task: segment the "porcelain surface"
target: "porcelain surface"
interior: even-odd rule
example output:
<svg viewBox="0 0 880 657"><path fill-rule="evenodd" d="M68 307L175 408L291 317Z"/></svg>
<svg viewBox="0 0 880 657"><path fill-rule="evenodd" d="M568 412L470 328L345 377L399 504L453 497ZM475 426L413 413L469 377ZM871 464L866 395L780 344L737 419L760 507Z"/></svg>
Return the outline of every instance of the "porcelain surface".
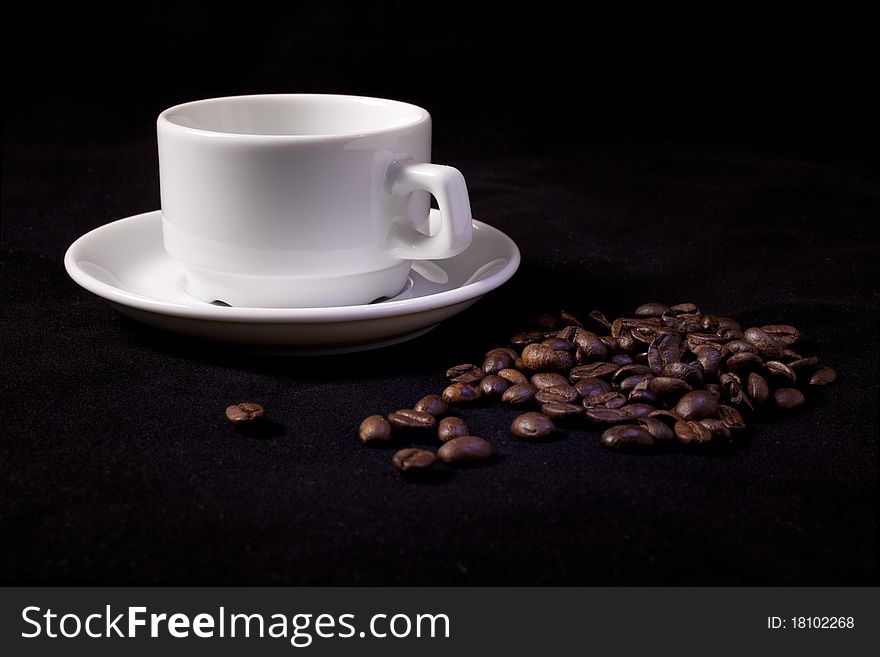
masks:
<svg viewBox="0 0 880 657"><path fill-rule="evenodd" d="M153 211L112 222L93 230L76 240L65 254L65 268L80 286L109 302L116 310L145 324L194 338L241 345L316 353L368 349L416 337L477 302L485 294L506 282L517 270L521 257L515 243L501 231L474 220L472 246L453 258L415 262L402 290L390 299L365 305L306 308L227 307L204 302L187 293L187 278L182 266L163 249L161 212Z"/></svg>

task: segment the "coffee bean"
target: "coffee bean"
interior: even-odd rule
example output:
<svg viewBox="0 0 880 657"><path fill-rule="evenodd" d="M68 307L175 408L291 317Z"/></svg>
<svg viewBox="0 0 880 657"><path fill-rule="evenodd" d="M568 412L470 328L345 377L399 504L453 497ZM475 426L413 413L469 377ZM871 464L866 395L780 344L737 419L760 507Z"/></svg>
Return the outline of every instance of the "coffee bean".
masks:
<svg viewBox="0 0 880 657"><path fill-rule="evenodd" d="M758 369L763 363L762 359L756 354L749 352L741 352L730 356L726 361L726 365L729 371L741 375L748 371Z"/></svg>
<svg viewBox="0 0 880 657"><path fill-rule="evenodd" d="M484 462L491 460L492 456L491 444L483 438L470 435L459 436L446 442L439 448L437 455L442 462L449 464L469 464Z"/></svg>
<svg viewBox="0 0 880 657"><path fill-rule="evenodd" d="M511 355L509 352L513 350L496 349L487 353L483 362L482 371L487 374L496 374L503 369L512 367L517 354Z"/></svg>
<svg viewBox="0 0 880 657"><path fill-rule="evenodd" d="M792 350L788 348L783 348L783 356L779 360L786 363L790 363L794 361L800 360L802 357L799 353Z"/></svg>
<svg viewBox="0 0 880 657"><path fill-rule="evenodd" d="M569 325L564 327L557 331L555 337L572 342L573 342L576 334L579 329L579 327L573 325Z"/></svg>
<svg viewBox="0 0 880 657"><path fill-rule="evenodd" d="M560 403L570 403L579 399L579 395L573 386L566 384L556 385L541 389L535 394L535 401L542 404L553 402Z"/></svg>
<svg viewBox="0 0 880 657"><path fill-rule="evenodd" d="M675 363L681 360L681 338L675 333L668 333L659 335L653 339L648 349L647 355L648 365L651 371L655 374L660 374L665 367L670 364Z"/></svg>
<svg viewBox="0 0 880 657"><path fill-rule="evenodd" d="M723 421L731 430L741 430L746 428L746 424L738 410L730 406L720 403L718 413L719 419Z"/></svg>
<svg viewBox="0 0 880 657"><path fill-rule="evenodd" d="M541 344L550 348L556 351L567 351L573 349L574 345L571 341L562 339L557 337L550 337L541 342Z"/></svg>
<svg viewBox="0 0 880 657"><path fill-rule="evenodd" d="M779 359L783 354L783 346L771 335L762 329L755 327L750 327L744 333L744 339L756 347L760 355L768 359Z"/></svg>
<svg viewBox="0 0 880 657"><path fill-rule="evenodd" d="M477 382L485 376L485 372L481 369L471 364L462 364L451 368L446 372L446 376L451 382L470 383Z"/></svg>
<svg viewBox="0 0 880 657"><path fill-rule="evenodd" d="M442 398L448 403L468 403L476 401L482 397L480 388L470 383L458 382L460 383L453 383L442 391Z"/></svg>
<svg viewBox="0 0 880 657"><path fill-rule="evenodd" d="M598 310L591 310L588 316L591 322L598 328L606 330L610 330L611 324L602 312Z"/></svg>
<svg viewBox="0 0 880 657"><path fill-rule="evenodd" d="M755 406L762 406L768 401L770 394L769 388L765 379L759 374L753 372L748 375L746 387L746 393Z"/></svg>
<svg viewBox="0 0 880 657"><path fill-rule="evenodd" d="M823 366L816 371L809 380L809 385L820 386L824 386L835 382L837 378L837 372L832 368L827 366Z"/></svg>
<svg viewBox="0 0 880 657"><path fill-rule="evenodd" d="M607 359L608 355L608 348L598 335L580 327L576 332L573 340L582 358L582 362L603 361Z"/></svg>
<svg viewBox="0 0 880 657"><path fill-rule="evenodd" d="M720 400L722 396L722 391L720 385L713 383L707 383L704 385L704 389L711 394L717 399L715 400Z"/></svg>
<svg viewBox="0 0 880 657"><path fill-rule="evenodd" d="M566 422L581 417L584 413L584 407L569 403L548 402L541 405L541 413L545 415L555 422Z"/></svg>
<svg viewBox="0 0 880 657"><path fill-rule="evenodd" d="M614 364L621 366L633 364L635 362L633 358L629 355L625 354L618 354L611 357L610 361Z"/></svg>
<svg viewBox="0 0 880 657"><path fill-rule="evenodd" d="M590 407L585 409L585 416L587 420L595 424L617 424L628 421L632 419L628 413L618 408Z"/></svg>
<svg viewBox="0 0 880 657"><path fill-rule="evenodd" d="M563 375L556 373L548 373L538 373L532 376L530 380L531 384L540 389L546 388L559 385L569 385L568 379Z"/></svg>
<svg viewBox="0 0 880 657"><path fill-rule="evenodd" d="M253 423L259 421L264 418L264 409L260 404L253 402L243 402L228 406L225 411L226 418L233 424L238 425Z"/></svg>
<svg viewBox="0 0 880 657"><path fill-rule="evenodd" d="M717 376L723 357L722 350L715 345L704 344L699 346L694 349L693 353L697 356L697 360L700 364L703 370L705 376Z"/></svg>
<svg viewBox="0 0 880 657"><path fill-rule="evenodd" d="M393 466L399 471L405 473L410 473L424 470L432 466L436 462L437 458L434 453L423 449L411 448L404 448L395 453L392 459Z"/></svg>
<svg viewBox="0 0 880 657"><path fill-rule="evenodd" d="M777 407L784 410L790 410L801 406L805 401L804 395L798 390L794 388L780 388L773 392L773 398Z"/></svg>
<svg viewBox="0 0 880 657"><path fill-rule="evenodd" d="M543 332L539 331L529 331L518 333L511 337L509 342L511 346L523 348L528 345L542 341L544 338Z"/></svg>
<svg viewBox="0 0 880 657"><path fill-rule="evenodd" d="M620 351L627 352L631 352L635 350L638 344L629 329L625 329L617 338L617 346Z"/></svg>
<svg viewBox="0 0 880 657"><path fill-rule="evenodd" d="M742 406L752 410L753 408L749 399L744 392L741 380L736 374L728 373L723 373L720 377L722 392L722 398L737 406Z"/></svg>
<svg viewBox="0 0 880 657"><path fill-rule="evenodd" d="M736 320L732 318L724 316L717 316L718 324L718 330L724 330L724 329L741 331L742 329L741 324Z"/></svg>
<svg viewBox="0 0 880 657"><path fill-rule="evenodd" d="M648 414L656 409L652 406L647 404L635 403L631 403L620 407L619 410L626 413L630 419L635 419L648 416Z"/></svg>
<svg viewBox="0 0 880 657"><path fill-rule="evenodd" d="M747 352L752 353L757 355L759 353L757 347L749 342L741 339L737 339L725 343L725 346L731 354L735 354Z"/></svg>
<svg viewBox="0 0 880 657"><path fill-rule="evenodd" d="M714 332L718 329L719 325L719 319L714 315L710 313L704 313L699 320L700 326L702 330L710 332Z"/></svg>
<svg viewBox="0 0 880 657"><path fill-rule="evenodd" d="M641 417L637 419L638 425L650 434L653 439L657 442L669 442L675 440L675 434L671 426L665 422L655 417Z"/></svg>
<svg viewBox="0 0 880 657"><path fill-rule="evenodd" d="M387 419L394 430L403 431L418 431L420 432L433 430L436 426L437 419L429 413L410 409L402 409L388 415Z"/></svg>
<svg viewBox="0 0 880 657"><path fill-rule="evenodd" d="M699 314L700 312L698 306L692 303L682 303L671 306L669 310L675 315L690 314Z"/></svg>
<svg viewBox="0 0 880 657"><path fill-rule="evenodd" d="M541 344L529 344L524 349L521 356L524 367L528 370L535 372L545 372L557 370L560 363L558 355L555 350Z"/></svg>
<svg viewBox="0 0 880 657"><path fill-rule="evenodd" d="M676 423L674 427L674 432L679 443L683 445L702 444L712 441L712 434L710 430L696 421L682 421Z"/></svg>
<svg viewBox="0 0 880 657"><path fill-rule="evenodd" d="M678 402L675 407L675 413L685 421L698 420L715 415L718 409L718 403L714 396L704 390L699 390L686 393Z"/></svg>
<svg viewBox="0 0 880 657"><path fill-rule="evenodd" d="M661 398L665 398L674 399L692 390L692 386L680 378L660 376L654 378L650 381L649 390L657 396Z"/></svg>
<svg viewBox="0 0 880 657"><path fill-rule="evenodd" d="M534 401L538 388L530 384L514 384L502 393L502 402L513 405L523 405Z"/></svg>
<svg viewBox="0 0 880 657"><path fill-rule="evenodd" d="M445 442L461 436L469 435L469 430L465 422L459 418L455 417L447 417L440 421L438 428L438 437L441 442Z"/></svg>
<svg viewBox="0 0 880 657"><path fill-rule="evenodd" d="M793 370L803 375L803 371L808 371L819 367L819 360L814 356L796 359L788 363L788 366Z"/></svg>
<svg viewBox="0 0 880 657"><path fill-rule="evenodd" d="M374 444L387 443L393 439L392 428L389 422L381 415L373 415L364 419L360 425L358 433L359 439L363 444Z"/></svg>
<svg viewBox="0 0 880 657"><path fill-rule="evenodd" d="M572 368L569 374L569 378L574 384L582 379L587 378L596 378L609 379L619 368L616 364L600 362L584 365L582 365Z"/></svg>
<svg viewBox="0 0 880 657"><path fill-rule="evenodd" d="M510 368L506 368L499 371L497 375L505 379L512 385L528 383L528 377L518 370Z"/></svg>
<svg viewBox="0 0 880 657"><path fill-rule="evenodd" d="M488 398L500 397L503 393L510 385L509 381L497 375L488 375L481 380L479 385L482 395Z"/></svg>
<svg viewBox="0 0 880 657"><path fill-rule="evenodd" d="M622 394L627 395L636 389L636 387L643 383L646 384L641 386L641 389L647 389L651 381L654 377L650 374L637 374L628 377L619 382L618 387Z"/></svg>
<svg viewBox="0 0 880 657"><path fill-rule="evenodd" d="M671 427L674 426L675 422L679 421L682 419L674 413L663 409L658 409L649 413L648 417L659 420Z"/></svg>
<svg viewBox="0 0 880 657"><path fill-rule="evenodd" d="M761 327L761 330L773 337L779 343L785 346L791 345L799 341L800 337L799 331L793 326L781 324L772 324Z"/></svg>
<svg viewBox="0 0 880 657"><path fill-rule="evenodd" d="M538 412L527 412L515 418L511 424L510 429L511 433L518 437L532 439L537 439L546 438L555 430L555 426L550 418Z"/></svg>
<svg viewBox="0 0 880 657"><path fill-rule="evenodd" d="M634 314L638 317L659 317L670 311L669 307L659 303L646 303L635 309Z"/></svg>
<svg viewBox="0 0 880 657"><path fill-rule="evenodd" d="M601 379L594 377L586 377L576 382L574 386L579 396L586 397L611 391L611 387L609 383Z"/></svg>
<svg viewBox="0 0 880 657"><path fill-rule="evenodd" d="M626 397L615 391L609 391L609 392L592 395L584 398L582 403L585 408L588 408L600 406L608 408L619 408L627 403Z"/></svg>
<svg viewBox="0 0 880 657"><path fill-rule="evenodd" d="M438 395L431 394L424 397L414 404L413 410L428 413L436 417L446 414L448 411L448 404Z"/></svg>
<svg viewBox="0 0 880 657"><path fill-rule="evenodd" d="M692 363L674 362L666 365L660 372L660 376L676 378L683 380L693 387L702 385L703 381L703 371L702 366L698 363Z"/></svg>
<svg viewBox="0 0 880 657"><path fill-rule="evenodd" d="M659 406L659 399L654 393L646 389L634 389L627 397L629 403L634 404L647 404L654 407Z"/></svg>
<svg viewBox="0 0 880 657"><path fill-rule="evenodd" d="M715 418L704 418L697 423L709 431L712 435L712 440L725 439L731 439L731 430L723 420Z"/></svg>
<svg viewBox="0 0 880 657"><path fill-rule="evenodd" d="M732 341L742 340L744 334L740 329L724 328L719 328L715 333L720 336L725 343Z"/></svg>
<svg viewBox="0 0 880 657"><path fill-rule="evenodd" d="M564 310L561 310L559 316L557 325L562 326L572 326L579 327L583 326L579 319L570 313Z"/></svg>
<svg viewBox="0 0 880 657"><path fill-rule="evenodd" d="M792 385L796 383L797 377L795 372L790 367L783 363L778 361L767 361L765 365L768 372L769 376L782 382L788 385Z"/></svg>
<svg viewBox="0 0 880 657"><path fill-rule="evenodd" d="M630 424L625 424L612 427L603 432L601 439L601 443L604 447L617 450L630 449L642 449L650 447L654 444L654 440L651 434L642 427Z"/></svg>

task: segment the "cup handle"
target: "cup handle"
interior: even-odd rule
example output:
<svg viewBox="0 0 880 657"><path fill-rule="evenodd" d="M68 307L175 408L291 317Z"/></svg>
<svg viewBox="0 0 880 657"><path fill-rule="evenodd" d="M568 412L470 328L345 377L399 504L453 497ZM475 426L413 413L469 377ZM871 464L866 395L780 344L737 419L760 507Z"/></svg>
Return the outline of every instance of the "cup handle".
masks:
<svg viewBox="0 0 880 657"><path fill-rule="evenodd" d="M392 235L392 254L404 260L441 259L451 257L460 253L468 247L472 239L472 218L467 188L463 175L453 167L429 163L412 163L396 162L389 172L390 192L397 196L405 197L417 190L427 190L437 199L441 219L438 232L432 236L422 234L408 223L395 223Z"/></svg>

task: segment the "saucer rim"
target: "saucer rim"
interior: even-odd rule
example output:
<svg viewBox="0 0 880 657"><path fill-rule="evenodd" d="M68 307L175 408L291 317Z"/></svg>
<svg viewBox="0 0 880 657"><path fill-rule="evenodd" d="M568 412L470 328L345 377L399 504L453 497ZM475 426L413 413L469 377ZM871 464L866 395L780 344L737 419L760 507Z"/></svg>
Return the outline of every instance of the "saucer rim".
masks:
<svg viewBox="0 0 880 657"><path fill-rule="evenodd" d="M188 306L148 297L122 289L94 278L79 267L77 253L98 234L118 225L161 220L161 210L154 210L125 217L94 228L76 239L68 248L63 259L67 274L81 287L107 301L153 313L158 312L168 316L223 322L308 323L357 321L393 317L424 312L453 305L480 297L508 281L518 269L521 261L520 251L515 242L501 230L478 220L473 220L474 229L492 234L503 242L509 252L507 262L503 268L486 278L463 286L420 297L375 304L298 308L220 307L206 303L202 306Z"/></svg>

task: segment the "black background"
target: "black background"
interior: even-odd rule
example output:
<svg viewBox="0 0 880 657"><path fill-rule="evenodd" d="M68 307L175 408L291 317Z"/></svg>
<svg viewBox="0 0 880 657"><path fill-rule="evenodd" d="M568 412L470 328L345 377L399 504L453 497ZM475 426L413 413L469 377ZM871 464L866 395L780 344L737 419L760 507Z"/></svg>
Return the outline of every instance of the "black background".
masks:
<svg viewBox="0 0 880 657"><path fill-rule="evenodd" d="M450 3L162 3L113 9L16 3L3 17L4 65L2 268L3 437L0 458L0 579L18 582L388 584L862 584L877 582L878 176L876 149L876 52L865 15L777 14L735 6L668 13L594 11L548 2L515 10ZM87 229L159 206L154 120L164 107L202 97L258 92L333 92L392 97L426 106L434 117L434 160L459 167L468 179L474 216L507 232L521 247L524 262L513 280L462 315L412 343L371 353L319 359L244 356L172 339L124 320L67 278L61 262L66 247ZM647 300L691 302L749 323L789 322L802 328L805 348L841 371L841 381L791 418L755 426L742 446L726 455L671 454L631 457L604 451L595 432L570 432L545 446L516 442L505 429L515 413L498 407L461 411L473 430L491 439L500 458L489 468L455 471L429 484L408 483L391 471L390 452L359 447L355 428L364 414L392 411L442 387L442 371L503 341L528 315L549 310L627 312ZM281 429L272 439L238 436L221 418L224 406L244 398L263 402Z"/></svg>

